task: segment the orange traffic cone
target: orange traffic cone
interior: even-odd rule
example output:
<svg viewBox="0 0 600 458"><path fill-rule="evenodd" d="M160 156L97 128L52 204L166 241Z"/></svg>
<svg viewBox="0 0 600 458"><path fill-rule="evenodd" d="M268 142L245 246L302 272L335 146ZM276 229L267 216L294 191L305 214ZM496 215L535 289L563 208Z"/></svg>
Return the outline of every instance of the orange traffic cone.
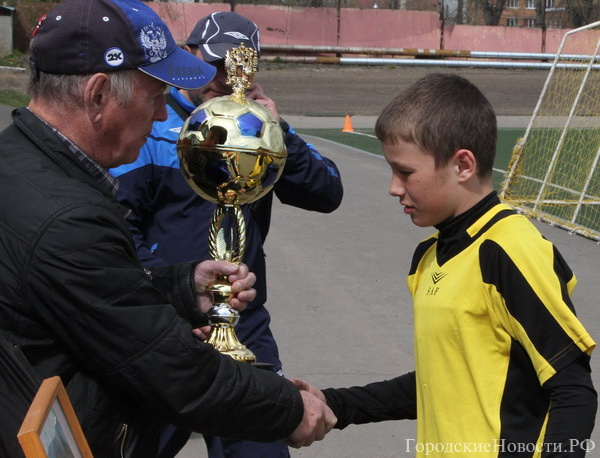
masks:
<svg viewBox="0 0 600 458"><path fill-rule="evenodd" d="M342 128L342 132L354 132L354 130L352 126L350 115L346 115L343 130Z"/></svg>

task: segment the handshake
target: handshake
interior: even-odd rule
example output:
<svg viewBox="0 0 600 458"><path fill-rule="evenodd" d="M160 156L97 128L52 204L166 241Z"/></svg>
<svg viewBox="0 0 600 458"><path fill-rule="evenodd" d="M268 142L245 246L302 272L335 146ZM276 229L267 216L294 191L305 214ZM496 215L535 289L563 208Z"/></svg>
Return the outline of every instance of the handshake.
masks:
<svg viewBox="0 0 600 458"><path fill-rule="evenodd" d="M325 436L337 423L337 419L331 409L327 406L325 397L321 391L304 381L297 379L290 380L300 391L304 405L304 414L302 420L296 429L284 442L288 445L295 448L305 447L310 445L315 441L322 440Z"/></svg>

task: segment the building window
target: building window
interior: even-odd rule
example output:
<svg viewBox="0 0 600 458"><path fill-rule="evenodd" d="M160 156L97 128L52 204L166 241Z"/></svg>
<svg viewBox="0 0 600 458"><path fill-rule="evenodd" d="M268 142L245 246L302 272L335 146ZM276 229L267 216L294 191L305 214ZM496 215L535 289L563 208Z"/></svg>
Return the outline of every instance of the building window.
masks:
<svg viewBox="0 0 600 458"><path fill-rule="evenodd" d="M509 27L517 27L518 25L518 18L514 17L508 17L510 18L506 18L506 25Z"/></svg>
<svg viewBox="0 0 600 458"><path fill-rule="evenodd" d="M558 29L561 28L562 24L560 19L553 19L555 20L551 20L547 21L547 28L554 28Z"/></svg>
<svg viewBox="0 0 600 458"><path fill-rule="evenodd" d="M546 8L554 8L554 0L545 0L545 4Z"/></svg>
<svg viewBox="0 0 600 458"><path fill-rule="evenodd" d="M535 0L526 0L526 9L535 9Z"/></svg>
<svg viewBox="0 0 600 458"><path fill-rule="evenodd" d="M508 0L508 8L512 8L514 9L519 7L519 0Z"/></svg>
<svg viewBox="0 0 600 458"><path fill-rule="evenodd" d="M534 28L535 26L535 22L536 22L535 18L525 18L525 26L530 28Z"/></svg>

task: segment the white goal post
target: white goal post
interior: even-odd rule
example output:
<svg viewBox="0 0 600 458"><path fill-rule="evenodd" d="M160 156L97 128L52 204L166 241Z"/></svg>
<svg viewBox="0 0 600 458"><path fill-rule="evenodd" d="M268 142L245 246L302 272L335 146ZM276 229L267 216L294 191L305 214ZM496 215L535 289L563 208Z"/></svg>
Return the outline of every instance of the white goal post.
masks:
<svg viewBox="0 0 600 458"><path fill-rule="evenodd" d="M524 136L516 144L500 190L500 198L528 216L556 225L575 233L600 241L600 173L598 169L600 156L600 21L565 33L562 41Z"/></svg>

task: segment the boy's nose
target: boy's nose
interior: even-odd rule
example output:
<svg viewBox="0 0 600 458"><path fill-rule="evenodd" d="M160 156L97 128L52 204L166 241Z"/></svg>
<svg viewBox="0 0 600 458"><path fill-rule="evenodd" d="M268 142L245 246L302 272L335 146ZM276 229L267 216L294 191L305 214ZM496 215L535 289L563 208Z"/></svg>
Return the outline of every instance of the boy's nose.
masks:
<svg viewBox="0 0 600 458"><path fill-rule="evenodd" d="M396 196L400 197L404 195L405 191L404 187L400 181L394 178L392 178L388 191L390 195L396 197Z"/></svg>

